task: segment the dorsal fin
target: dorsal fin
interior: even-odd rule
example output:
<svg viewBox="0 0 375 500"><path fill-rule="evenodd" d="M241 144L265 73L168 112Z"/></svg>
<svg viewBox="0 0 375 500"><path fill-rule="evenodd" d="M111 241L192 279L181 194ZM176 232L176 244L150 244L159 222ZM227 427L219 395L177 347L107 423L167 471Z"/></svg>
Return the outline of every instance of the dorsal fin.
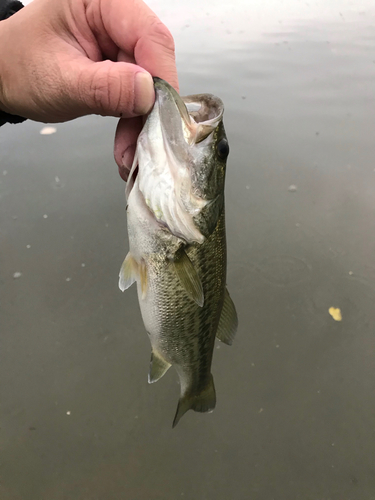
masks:
<svg viewBox="0 0 375 500"><path fill-rule="evenodd" d="M216 334L217 338L228 345L232 345L238 326L238 319L235 307L227 289L226 288L224 302L221 314L217 332Z"/></svg>

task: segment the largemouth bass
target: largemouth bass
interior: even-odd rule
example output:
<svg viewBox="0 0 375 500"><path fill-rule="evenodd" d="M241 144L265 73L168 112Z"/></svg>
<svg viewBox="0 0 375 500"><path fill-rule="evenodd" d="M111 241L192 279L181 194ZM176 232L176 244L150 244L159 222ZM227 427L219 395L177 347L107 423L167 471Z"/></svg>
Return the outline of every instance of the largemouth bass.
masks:
<svg viewBox="0 0 375 500"><path fill-rule="evenodd" d="M119 288L123 291L136 281L142 318L151 343L152 350L148 382L153 383L160 379L173 364L178 374L181 392L173 427L189 409L201 412L212 411L217 403L211 368L215 336L230 346L237 329L237 317L234 305L226 288L226 253L224 191L226 164L229 148L223 124L223 103L219 98L208 94L194 95L182 98L168 83L158 78L154 78L155 104L145 123L138 140L135 157L126 188L128 229L130 250L120 270Z"/></svg>

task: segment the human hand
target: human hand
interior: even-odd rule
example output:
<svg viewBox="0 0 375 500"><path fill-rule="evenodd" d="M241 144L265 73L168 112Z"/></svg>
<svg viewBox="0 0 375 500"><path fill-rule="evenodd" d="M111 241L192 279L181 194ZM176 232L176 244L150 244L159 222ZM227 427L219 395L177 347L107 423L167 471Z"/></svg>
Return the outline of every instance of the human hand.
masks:
<svg viewBox="0 0 375 500"><path fill-rule="evenodd" d="M154 90L151 75L161 77L177 88L178 84L175 62L173 38L168 30L142 0L36 0L8 19L0 22L0 110L44 122L61 122L89 114L121 117L116 133L115 146L115 157L122 178L126 180L134 154L135 144L142 125L142 118L151 108L154 102Z"/></svg>

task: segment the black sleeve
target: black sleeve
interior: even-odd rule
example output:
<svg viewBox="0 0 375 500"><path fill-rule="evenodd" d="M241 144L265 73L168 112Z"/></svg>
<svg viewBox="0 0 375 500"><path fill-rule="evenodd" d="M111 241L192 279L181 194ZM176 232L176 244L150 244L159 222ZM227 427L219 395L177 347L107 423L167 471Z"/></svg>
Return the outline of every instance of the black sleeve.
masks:
<svg viewBox="0 0 375 500"><path fill-rule="evenodd" d="M0 21L8 18L15 13L20 10L23 6L23 5L20 1L16 0L0 0Z"/></svg>
<svg viewBox="0 0 375 500"><path fill-rule="evenodd" d="M0 22L8 18L15 13L21 9L23 5L20 1L16 0L0 0ZM0 126L6 123L20 123L26 120L26 118L15 115L9 114L0 110Z"/></svg>

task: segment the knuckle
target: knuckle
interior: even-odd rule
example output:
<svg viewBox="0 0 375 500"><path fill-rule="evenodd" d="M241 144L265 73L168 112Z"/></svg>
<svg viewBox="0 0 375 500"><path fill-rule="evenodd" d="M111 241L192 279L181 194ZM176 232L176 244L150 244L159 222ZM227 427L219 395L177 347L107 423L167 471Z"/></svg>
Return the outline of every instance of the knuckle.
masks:
<svg viewBox="0 0 375 500"><path fill-rule="evenodd" d="M86 87L85 98L89 107L94 109L100 114L113 114L119 116L124 102L127 100L124 94L125 92L121 83L121 79L118 70L116 72L109 61L108 67L105 67L107 63L103 62L98 70L93 74L89 83L88 93Z"/></svg>
<svg viewBox="0 0 375 500"><path fill-rule="evenodd" d="M150 34L154 42L158 43L164 47L169 51L174 54L175 50L175 44L173 36L169 30L159 19L155 19L151 25Z"/></svg>

